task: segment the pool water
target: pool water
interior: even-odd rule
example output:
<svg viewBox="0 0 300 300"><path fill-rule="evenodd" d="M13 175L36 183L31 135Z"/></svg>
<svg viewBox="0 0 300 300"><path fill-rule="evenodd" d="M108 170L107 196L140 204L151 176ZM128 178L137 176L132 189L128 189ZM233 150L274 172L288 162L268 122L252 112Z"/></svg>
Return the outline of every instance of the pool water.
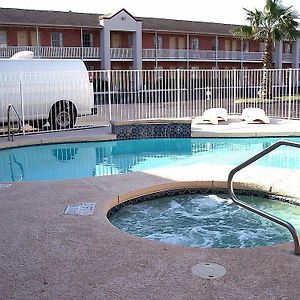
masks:
<svg viewBox="0 0 300 300"><path fill-rule="evenodd" d="M24 181L59 180L109 175L140 171L159 168L165 168L177 166L186 166L198 164L230 165L235 166L274 143L279 138L193 138L189 139L155 139L133 140L98 142L40 145L0 150L0 181ZM300 169L300 150L292 147L280 147L254 164L271 167ZM286 139L291 141L300 142L300 137Z"/></svg>
<svg viewBox="0 0 300 300"><path fill-rule="evenodd" d="M192 247L215 248L239 248L271 245L285 242L292 241L292 237L289 231L285 228L257 215L237 206L227 195L212 195L188 194L160 198L131 205L124 206L109 218L111 223L123 231L145 238L171 244L183 245ZM288 221L294 225L296 229L300 230L300 207L280 201L263 198L244 196L239 196L240 199L258 208Z"/></svg>

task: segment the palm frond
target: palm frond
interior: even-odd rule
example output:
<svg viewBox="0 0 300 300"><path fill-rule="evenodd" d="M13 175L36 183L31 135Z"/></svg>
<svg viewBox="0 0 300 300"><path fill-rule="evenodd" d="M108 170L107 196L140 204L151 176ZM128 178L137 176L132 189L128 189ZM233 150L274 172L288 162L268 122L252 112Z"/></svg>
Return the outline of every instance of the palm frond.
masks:
<svg viewBox="0 0 300 300"><path fill-rule="evenodd" d="M252 39L254 35L253 31L251 26L250 26L244 25L246 26L242 26L231 31L233 35L242 39Z"/></svg>

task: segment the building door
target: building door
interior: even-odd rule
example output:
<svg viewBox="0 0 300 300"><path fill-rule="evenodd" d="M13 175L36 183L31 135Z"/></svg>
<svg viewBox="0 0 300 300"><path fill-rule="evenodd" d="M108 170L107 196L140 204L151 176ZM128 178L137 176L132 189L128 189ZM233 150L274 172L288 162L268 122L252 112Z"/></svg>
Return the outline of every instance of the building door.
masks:
<svg viewBox="0 0 300 300"><path fill-rule="evenodd" d="M31 42L31 46L38 46L40 39L40 32L37 36L37 32L35 31L31 31L30 36Z"/></svg>
<svg viewBox="0 0 300 300"><path fill-rule="evenodd" d="M237 51L237 40L232 40L232 51Z"/></svg>
<svg viewBox="0 0 300 300"><path fill-rule="evenodd" d="M112 33L111 43L111 47L114 48L122 48L121 45L121 35L118 33Z"/></svg>
<svg viewBox="0 0 300 300"><path fill-rule="evenodd" d="M176 37L170 37L169 40L169 48L172 49L176 49L177 48L176 45Z"/></svg>
<svg viewBox="0 0 300 300"><path fill-rule="evenodd" d="M28 38L27 31L18 31L17 34L17 42L18 46L28 46Z"/></svg>
<svg viewBox="0 0 300 300"><path fill-rule="evenodd" d="M225 40L225 51L231 51L231 41L229 40Z"/></svg>
<svg viewBox="0 0 300 300"><path fill-rule="evenodd" d="M179 37L178 40L178 49L185 49L185 38L183 37Z"/></svg>

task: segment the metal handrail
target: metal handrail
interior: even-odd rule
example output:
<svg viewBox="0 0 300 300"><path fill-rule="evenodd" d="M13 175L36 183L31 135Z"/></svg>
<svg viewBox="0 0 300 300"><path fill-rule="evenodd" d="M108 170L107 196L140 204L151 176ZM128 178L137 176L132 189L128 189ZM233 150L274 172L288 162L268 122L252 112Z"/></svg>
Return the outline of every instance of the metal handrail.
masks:
<svg viewBox="0 0 300 300"><path fill-rule="evenodd" d="M8 130L8 141L13 141L14 139L14 132L13 130L11 134L11 128L10 113L11 109L12 109L16 116L18 120L18 131L16 132L20 132L21 128L21 121L20 117L15 108L14 105L10 104L9 104L7 108L7 114Z"/></svg>
<svg viewBox="0 0 300 300"><path fill-rule="evenodd" d="M294 252L296 255L300 255L300 248L299 239L296 230L293 225L286 221L273 215L253 207L239 200L235 194L233 188L233 183L232 181L235 174L242 169L251 164L259 159L282 145L286 146L290 146L300 148L300 143L291 142L289 141L282 140L278 141L272 145L257 154L251 158L247 160L230 171L228 178L228 191L232 200L237 204L242 207L248 210L268 219L276 223L285 227L289 230L292 235L294 242L294 248L295 246Z"/></svg>

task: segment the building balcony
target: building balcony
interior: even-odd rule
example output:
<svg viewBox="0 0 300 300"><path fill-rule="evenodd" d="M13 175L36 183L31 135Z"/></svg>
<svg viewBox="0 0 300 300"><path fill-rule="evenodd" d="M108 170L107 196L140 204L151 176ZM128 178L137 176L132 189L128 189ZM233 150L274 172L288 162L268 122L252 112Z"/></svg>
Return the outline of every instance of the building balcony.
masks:
<svg viewBox="0 0 300 300"><path fill-rule="evenodd" d="M260 62L262 58L262 52L252 52L209 50L197 50L175 49L142 49L142 55L143 61L196 61L194 62L205 61L232 62ZM35 56L39 58L59 58L66 59L70 58L87 60L95 60L99 61L101 53L100 47L62 47L40 46L9 46L5 47L0 47L0 58L9 58L18 51L33 51ZM112 61L132 61L133 57L133 48L110 48L110 55ZM292 54L283 54L283 63L291 63L293 58Z"/></svg>
<svg viewBox="0 0 300 300"><path fill-rule="evenodd" d="M110 51L111 59L114 60L132 60L133 58L133 53L132 48L111 48Z"/></svg>
<svg viewBox="0 0 300 300"><path fill-rule="evenodd" d="M33 51L35 57L42 58L65 58L65 59L69 58L89 60L93 60L95 59L99 60L100 56L100 47L62 47L40 46L8 46L6 47L0 47L0 58L10 58L14 54L20 51Z"/></svg>
<svg viewBox="0 0 300 300"><path fill-rule="evenodd" d="M161 49L156 50L154 49L143 49L143 59L148 60L179 60L202 61L235 61L242 62L240 61L249 62L257 62L261 61L262 53L260 52L252 52L230 51L226 51L204 50L193 50Z"/></svg>

